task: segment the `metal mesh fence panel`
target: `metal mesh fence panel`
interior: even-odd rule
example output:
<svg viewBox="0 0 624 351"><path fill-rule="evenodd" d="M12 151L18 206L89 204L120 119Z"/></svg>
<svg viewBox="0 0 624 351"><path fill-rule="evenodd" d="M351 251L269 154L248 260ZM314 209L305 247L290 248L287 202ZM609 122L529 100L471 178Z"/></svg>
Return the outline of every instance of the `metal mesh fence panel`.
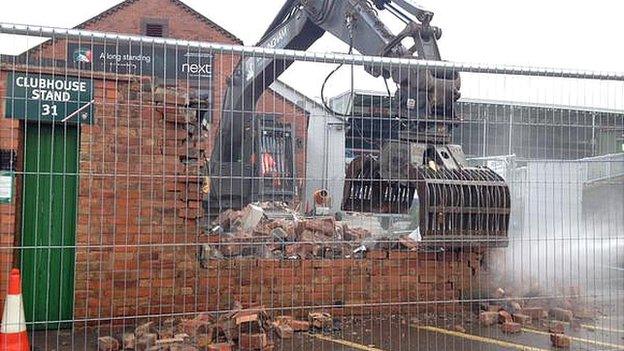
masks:
<svg viewBox="0 0 624 351"><path fill-rule="evenodd" d="M620 73L486 65L261 48L64 29L0 24L1 33L22 35L40 43L20 55L0 59L0 304L10 305L10 269L20 268L25 321L31 346L41 350L227 350L295 350L545 350L570 344L574 350L624 350L624 75ZM298 91L307 78L333 71L339 65L343 67L324 81L318 98ZM290 66L304 77L290 85L277 78ZM3 332L16 328L4 315Z"/></svg>

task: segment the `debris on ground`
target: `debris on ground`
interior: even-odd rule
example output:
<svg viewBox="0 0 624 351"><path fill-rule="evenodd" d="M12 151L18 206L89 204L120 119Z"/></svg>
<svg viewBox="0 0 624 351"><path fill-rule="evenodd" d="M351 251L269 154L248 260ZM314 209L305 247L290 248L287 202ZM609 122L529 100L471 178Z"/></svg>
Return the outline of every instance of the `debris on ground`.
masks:
<svg viewBox="0 0 624 351"><path fill-rule="evenodd" d="M564 348L569 347L569 339L564 334L566 329L565 325L569 324L572 330L580 329L580 321L595 319L599 309L588 305L580 298L582 295L577 287L562 289L554 295L532 284L529 290L525 290L525 294L517 293L523 290L514 287L496 288L490 294L483 297L488 299L474 306L479 312L477 320L483 326L492 326L500 323L501 330L506 333L520 333L523 327L528 326L550 333L554 346ZM576 311L592 312L576 314Z"/></svg>
<svg viewBox="0 0 624 351"><path fill-rule="evenodd" d="M275 338L284 339L292 339L295 333L308 331L312 329L326 331L335 329L335 321L329 313L321 312L309 312L307 321L286 315L271 317L262 306L250 306L244 309L240 303L235 303L228 312L218 314L200 313L191 318L171 318L158 323L151 321L138 325L132 333L127 330L118 335L103 336L98 339L98 351L132 350L141 351L159 350L184 351L202 350L221 351L242 350L249 351L256 350L267 351L273 349Z"/></svg>
<svg viewBox="0 0 624 351"><path fill-rule="evenodd" d="M334 324L333 318L329 313L323 312L312 312L308 314L309 323L312 328L320 329L324 330L333 328Z"/></svg>
<svg viewBox="0 0 624 351"><path fill-rule="evenodd" d="M553 346L557 348L570 348L571 342L571 341L570 337L563 334L556 334L554 333L550 335L550 338Z"/></svg>

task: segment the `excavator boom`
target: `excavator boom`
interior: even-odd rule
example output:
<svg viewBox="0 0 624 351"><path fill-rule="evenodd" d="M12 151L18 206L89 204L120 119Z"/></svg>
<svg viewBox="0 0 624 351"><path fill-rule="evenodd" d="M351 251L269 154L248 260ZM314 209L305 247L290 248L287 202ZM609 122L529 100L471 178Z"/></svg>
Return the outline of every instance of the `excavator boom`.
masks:
<svg viewBox="0 0 624 351"><path fill-rule="evenodd" d="M382 213L407 213L415 197L420 199L420 231L431 238L456 241L468 236L479 237L480 242L506 243L509 208L509 191L503 180L490 169L468 167L460 146L450 144L451 129L455 122L454 104L459 97L460 80L457 72L400 66L365 66L366 71L373 76L393 80L398 88L394 98L402 126L399 140L388 142L377 156L365 155L354 160L347 169L343 202L343 210ZM295 169L282 167L281 177L290 177L292 181L263 183L268 164L283 163L274 159L277 154L292 156L292 131L276 120L259 123L255 105L264 91L292 64L294 60L243 56L231 77L223 103L220 120L210 161L210 194L204 205L209 217L229 208L239 208L251 202L266 199L292 200L295 194ZM327 31L364 55L441 60L437 43L442 31L431 24L433 13L407 0L287 0L257 45L268 48L306 50ZM377 10L388 10L406 24L405 29L395 36L380 19ZM413 45L405 48L406 39L411 39Z"/></svg>

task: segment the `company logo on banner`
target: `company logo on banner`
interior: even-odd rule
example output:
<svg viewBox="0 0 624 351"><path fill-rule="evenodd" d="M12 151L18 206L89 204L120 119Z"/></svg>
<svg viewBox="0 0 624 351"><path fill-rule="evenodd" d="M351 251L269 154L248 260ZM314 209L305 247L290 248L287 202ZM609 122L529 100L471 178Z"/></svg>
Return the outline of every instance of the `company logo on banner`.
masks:
<svg viewBox="0 0 624 351"><path fill-rule="evenodd" d="M92 51L87 49L84 49L78 48L74 50L73 55L73 62L77 63L78 62L87 63L91 63L92 61Z"/></svg>
<svg viewBox="0 0 624 351"><path fill-rule="evenodd" d="M210 83L201 81L212 77L212 54L194 49L182 47L155 45L146 43L122 44L117 43L105 44L88 44L68 43L68 62L72 63L75 68L120 74L126 74L152 76L169 80L187 80L208 87Z"/></svg>

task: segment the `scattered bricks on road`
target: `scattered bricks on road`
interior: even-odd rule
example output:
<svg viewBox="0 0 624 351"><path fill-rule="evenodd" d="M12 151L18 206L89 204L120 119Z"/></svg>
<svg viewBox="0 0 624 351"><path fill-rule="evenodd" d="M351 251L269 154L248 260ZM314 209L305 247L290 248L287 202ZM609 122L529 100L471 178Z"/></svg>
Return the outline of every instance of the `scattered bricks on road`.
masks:
<svg viewBox="0 0 624 351"><path fill-rule="evenodd" d="M308 321L296 320L291 320L290 325L295 332L304 331L308 331L310 327L310 323Z"/></svg>
<svg viewBox="0 0 624 351"><path fill-rule="evenodd" d="M522 326L520 323L510 322L506 322L501 325L501 328L504 333L508 333L512 334L519 333L521 332Z"/></svg>
<svg viewBox="0 0 624 351"><path fill-rule="evenodd" d="M553 319L566 322L572 322L573 318L573 313L572 311L560 308L554 308L550 309L549 314Z"/></svg>
<svg viewBox="0 0 624 351"><path fill-rule="evenodd" d="M233 345L229 343L216 343L208 346L208 351L232 351L233 347Z"/></svg>
<svg viewBox="0 0 624 351"><path fill-rule="evenodd" d="M495 312L485 311L480 313L479 318L480 323L484 326L490 326L495 324L499 320L499 316L498 312Z"/></svg>
<svg viewBox="0 0 624 351"><path fill-rule="evenodd" d="M294 331L293 328L286 324L278 324L274 326L277 335L282 339L289 339L293 338Z"/></svg>
<svg viewBox="0 0 624 351"><path fill-rule="evenodd" d="M531 324L531 320L532 320L530 316L520 313L516 313L512 315L513 319L514 322L519 323L522 325L527 325Z"/></svg>
<svg viewBox="0 0 624 351"><path fill-rule="evenodd" d="M333 320L332 316L328 313L322 312L312 312L310 313L309 313L308 317L310 324L313 328L323 329L324 328L329 328L333 327Z"/></svg>
<svg viewBox="0 0 624 351"><path fill-rule="evenodd" d="M559 348L570 348L571 343L571 339L567 336L562 334L551 334L550 337L553 346Z"/></svg>
<svg viewBox="0 0 624 351"><path fill-rule="evenodd" d="M106 336L98 338L98 350L101 351L118 351L120 346L118 340L112 337L108 336Z"/></svg>
<svg viewBox="0 0 624 351"><path fill-rule="evenodd" d="M139 337L137 337L136 344L136 351L146 351L153 347L154 346L157 339L157 335L153 333L146 333Z"/></svg>
<svg viewBox="0 0 624 351"><path fill-rule="evenodd" d="M522 308L521 313L529 316L534 320L540 320L548 317L548 312L542 308L538 307L534 307L530 308Z"/></svg>
<svg viewBox="0 0 624 351"><path fill-rule="evenodd" d="M265 333L257 333L253 334L241 333L239 336L239 345L242 350L262 350L268 346L268 339Z"/></svg>
<svg viewBox="0 0 624 351"><path fill-rule="evenodd" d="M563 334L565 331L565 327L562 323L558 322L554 322L550 324L548 329L550 333L559 334Z"/></svg>
<svg viewBox="0 0 624 351"><path fill-rule="evenodd" d="M136 340L135 334L131 333L124 333L122 339L122 345L124 350L127 350L134 349Z"/></svg>
<svg viewBox="0 0 624 351"><path fill-rule="evenodd" d="M514 323L513 318L511 315L511 314L504 310L500 310L498 313L499 315L499 322L502 323Z"/></svg>

